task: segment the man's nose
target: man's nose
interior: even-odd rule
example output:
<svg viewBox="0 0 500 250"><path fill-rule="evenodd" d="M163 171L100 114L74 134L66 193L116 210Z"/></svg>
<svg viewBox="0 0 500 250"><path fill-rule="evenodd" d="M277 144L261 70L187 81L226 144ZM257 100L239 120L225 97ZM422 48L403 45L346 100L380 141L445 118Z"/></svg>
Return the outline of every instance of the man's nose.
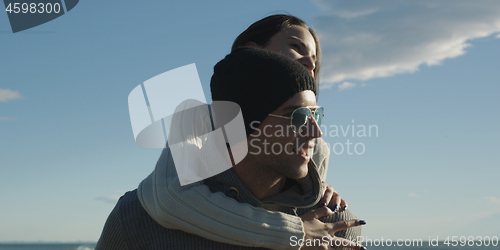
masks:
<svg viewBox="0 0 500 250"><path fill-rule="evenodd" d="M305 137L316 138L318 138L322 136L323 134L317 122L312 115L308 118L308 121L306 127L302 132L301 135Z"/></svg>

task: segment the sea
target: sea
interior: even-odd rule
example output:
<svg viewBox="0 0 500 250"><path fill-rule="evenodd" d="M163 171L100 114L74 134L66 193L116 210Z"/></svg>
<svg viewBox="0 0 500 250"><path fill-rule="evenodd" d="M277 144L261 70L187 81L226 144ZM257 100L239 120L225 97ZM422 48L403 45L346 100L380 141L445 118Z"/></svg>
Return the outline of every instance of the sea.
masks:
<svg viewBox="0 0 500 250"><path fill-rule="evenodd" d="M96 243L0 243L0 250L94 250Z"/></svg>
<svg viewBox="0 0 500 250"><path fill-rule="evenodd" d="M0 243L0 250L94 250L96 243ZM428 242L423 242L422 246L365 246L370 250L422 250L426 249L433 250L452 250L456 249L473 250L496 250L500 249L500 245L492 246L494 245L486 246L448 246L442 242L441 242L436 246L429 245Z"/></svg>

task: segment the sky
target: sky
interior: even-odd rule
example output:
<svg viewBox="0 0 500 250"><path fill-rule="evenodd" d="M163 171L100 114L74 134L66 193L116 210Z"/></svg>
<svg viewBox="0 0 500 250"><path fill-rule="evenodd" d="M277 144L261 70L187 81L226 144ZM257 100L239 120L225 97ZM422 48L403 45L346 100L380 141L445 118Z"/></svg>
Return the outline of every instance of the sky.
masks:
<svg viewBox="0 0 500 250"><path fill-rule="evenodd" d="M107 1L81 1L70 12L45 24L13 34L5 11L0 14L0 233L0 241L97 241L105 221L117 200L125 192L134 189L153 169L162 150L143 148L135 143L128 111L127 96L136 86L161 73L192 63L196 64L206 98L210 100L209 83L214 65L228 53L235 37L253 22L272 14L287 13L300 17L318 32L323 54L319 104L325 108L323 139L330 145L331 155L327 180L349 204L349 209L358 217L368 222L363 228L363 236L373 239L444 239L448 236L500 236L500 200L499 107L500 1L329 1L325 0L255 1L152 1L141 3L111 0Z"/></svg>

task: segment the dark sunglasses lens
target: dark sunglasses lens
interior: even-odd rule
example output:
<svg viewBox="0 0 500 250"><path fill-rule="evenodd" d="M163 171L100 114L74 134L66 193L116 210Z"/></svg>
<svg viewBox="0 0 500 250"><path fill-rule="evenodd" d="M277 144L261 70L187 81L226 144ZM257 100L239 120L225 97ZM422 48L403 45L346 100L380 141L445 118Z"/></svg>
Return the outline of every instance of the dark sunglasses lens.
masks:
<svg viewBox="0 0 500 250"><path fill-rule="evenodd" d="M309 108L299 108L295 110L292 115L292 126L294 127L294 131L298 132L301 131L302 131L302 127L307 123L307 121L311 114L311 112Z"/></svg>

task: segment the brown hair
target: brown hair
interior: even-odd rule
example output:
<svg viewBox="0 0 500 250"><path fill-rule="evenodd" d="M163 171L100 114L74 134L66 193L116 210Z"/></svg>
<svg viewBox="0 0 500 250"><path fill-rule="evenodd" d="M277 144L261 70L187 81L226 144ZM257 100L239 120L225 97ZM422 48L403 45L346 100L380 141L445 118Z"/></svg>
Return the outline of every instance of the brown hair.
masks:
<svg viewBox="0 0 500 250"><path fill-rule="evenodd" d="M294 16L288 15L271 15L256 22L251 25L236 38L232 46L231 52L232 51L239 47L244 46L249 42L253 42L262 47L267 46L272 36L281 31L289 28L295 25L307 28L311 34L315 42L316 48L316 59L314 72L314 76L317 87L319 87L319 75L321 59L321 51L319 41L315 31L311 28L302 20Z"/></svg>

